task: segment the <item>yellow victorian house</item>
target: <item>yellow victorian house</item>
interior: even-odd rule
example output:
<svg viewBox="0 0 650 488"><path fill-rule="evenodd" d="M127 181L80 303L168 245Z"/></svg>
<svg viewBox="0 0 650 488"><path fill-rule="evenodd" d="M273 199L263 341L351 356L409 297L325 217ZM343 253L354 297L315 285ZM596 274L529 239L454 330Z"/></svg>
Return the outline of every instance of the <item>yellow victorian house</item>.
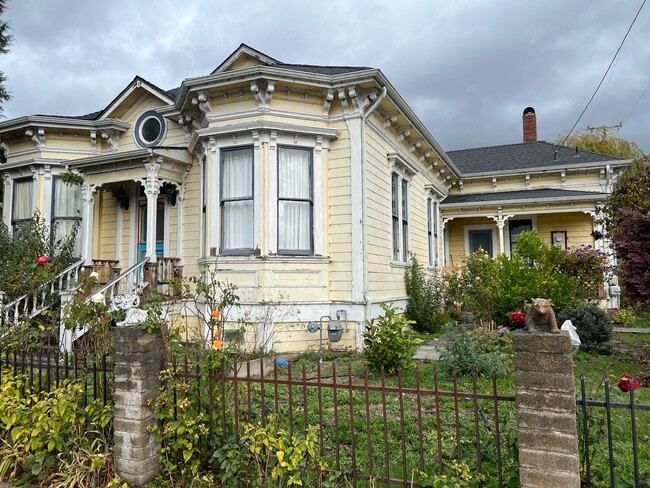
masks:
<svg viewBox="0 0 650 488"><path fill-rule="evenodd" d="M406 303L403 274L411 252L427 258L433 267L443 252L438 205L459 180L460 172L380 70L362 67L329 67L283 63L243 44L208 75L183 80L179 88L165 91L138 76L101 111L78 117L28 116L0 122L0 137L6 160L0 167L4 180L4 222L13 227L37 211L64 232L80 220L80 254L85 265L100 273L102 281L136 279L144 272L162 287L173 273L196 277L206 265L218 266L220 280L237 284L242 305L227 318L271 321L272 332L265 332L265 348L278 351L301 350L318 344L318 336L307 333L308 322L336 323L342 330L342 339L332 348L361 348L365 320L379 315L381 302ZM58 176L64 172L78 173L84 180L80 187L65 185Z"/></svg>
<svg viewBox="0 0 650 488"><path fill-rule="evenodd" d="M563 249L590 245L611 255L610 245L604 232L594 220L597 208L604 203L616 180L631 161L607 155L584 151L537 140L537 121L534 109L528 106L522 114L523 143L470 149L447 152L463 176L441 204L445 234L445 266L456 267L466 254L481 248L493 256L499 253L510 254L519 233L528 230L536 230L545 241Z"/></svg>
<svg viewBox="0 0 650 488"><path fill-rule="evenodd" d="M549 240L566 245L593 243L592 213L609 191L614 177L628 162L537 142L446 153L380 70L364 67L334 67L284 63L243 44L208 75L184 79L178 88L166 91L137 76L104 109L80 117L35 115L0 121L1 172L4 184L3 220L11 229L38 211L62 233L80 223L79 264L98 272L103 283L135 282L145 277L163 291L173 275L198 276L206 266L218 269L219 280L236 284L242 307L232 310L228 320L246 319L265 327L254 346L283 353L318 347L318 335L306 331L310 321L338 330L341 340L325 344L332 349L362 349L365 321L381 314L381 303L407 304L403 276L412 252L432 269L458 264L464 254L480 246L492 253L506 252L519 231L533 227ZM79 186L63 184L61 173L77 173L84 182Z"/></svg>

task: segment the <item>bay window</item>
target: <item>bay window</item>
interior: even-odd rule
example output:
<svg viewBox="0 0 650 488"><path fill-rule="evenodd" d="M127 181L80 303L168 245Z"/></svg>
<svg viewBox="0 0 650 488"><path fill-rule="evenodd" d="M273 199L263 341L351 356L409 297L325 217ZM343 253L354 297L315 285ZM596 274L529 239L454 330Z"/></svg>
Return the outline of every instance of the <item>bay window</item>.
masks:
<svg viewBox="0 0 650 488"><path fill-rule="evenodd" d="M13 196L11 221L14 232L21 223L31 220L33 216L33 193L34 181L32 177L13 180Z"/></svg>
<svg viewBox="0 0 650 488"><path fill-rule="evenodd" d="M221 218L221 252L225 254L249 254L253 252L254 234L254 207L253 184L253 147L225 149L221 151L221 180L220 196Z"/></svg>
<svg viewBox="0 0 650 488"><path fill-rule="evenodd" d="M313 254L313 180L312 153L311 149L287 147L278 147L278 213L277 218L278 250L279 254Z"/></svg>

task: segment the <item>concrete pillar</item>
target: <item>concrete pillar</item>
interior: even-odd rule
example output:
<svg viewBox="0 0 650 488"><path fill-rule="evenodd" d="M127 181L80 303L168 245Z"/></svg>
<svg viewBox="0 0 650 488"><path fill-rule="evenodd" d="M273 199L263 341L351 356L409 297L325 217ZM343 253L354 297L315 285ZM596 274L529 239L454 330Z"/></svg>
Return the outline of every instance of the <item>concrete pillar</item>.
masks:
<svg viewBox="0 0 650 488"><path fill-rule="evenodd" d="M116 474L130 485L141 486L152 480L159 472L160 443L155 441L155 434L148 432L148 428L155 423L154 412L147 405L147 401L157 397L160 387L159 373L165 357L165 349L161 332L157 330L150 334L138 327L120 327L115 330L115 360L114 371L115 379L114 406L114 443L113 452Z"/></svg>
<svg viewBox="0 0 650 488"><path fill-rule="evenodd" d="M580 488L579 461L576 415L575 381L573 372L572 347L568 332L557 334L516 331L513 336L514 367L515 371L517 415L517 430L519 446L520 481L523 488L547 488L556 486L566 488Z"/></svg>

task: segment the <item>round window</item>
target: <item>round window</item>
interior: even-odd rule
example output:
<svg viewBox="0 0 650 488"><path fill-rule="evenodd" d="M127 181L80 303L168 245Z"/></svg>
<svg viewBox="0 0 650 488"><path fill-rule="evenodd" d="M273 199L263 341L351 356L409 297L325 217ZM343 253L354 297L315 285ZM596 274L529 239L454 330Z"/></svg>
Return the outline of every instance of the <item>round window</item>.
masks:
<svg viewBox="0 0 650 488"><path fill-rule="evenodd" d="M165 127L165 120L160 114L154 111L147 111L141 115L136 124L134 135L137 144L141 147L152 147L158 145L164 137Z"/></svg>

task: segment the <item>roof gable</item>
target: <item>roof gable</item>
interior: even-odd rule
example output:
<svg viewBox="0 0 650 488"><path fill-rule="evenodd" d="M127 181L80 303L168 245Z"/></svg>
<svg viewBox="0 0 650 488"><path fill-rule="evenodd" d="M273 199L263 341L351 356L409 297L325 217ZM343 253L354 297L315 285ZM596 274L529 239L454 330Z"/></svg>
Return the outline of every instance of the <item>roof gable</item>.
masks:
<svg viewBox="0 0 650 488"><path fill-rule="evenodd" d="M115 114L117 112L125 112L120 110L124 104L129 105L133 102L134 95L137 96L136 92L141 91L147 92L161 101L161 105L169 105L174 103L174 98L172 98L173 90L167 92L137 75L117 96L117 97L110 102L106 108L101 111L97 119L100 120L117 115L118 119L121 113Z"/></svg>
<svg viewBox="0 0 650 488"><path fill-rule="evenodd" d="M267 66L271 66L279 63L279 61L243 43L239 47L220 64L211 74L221 73L227 71L231 71L248 67L262 65Z"/></svg>

